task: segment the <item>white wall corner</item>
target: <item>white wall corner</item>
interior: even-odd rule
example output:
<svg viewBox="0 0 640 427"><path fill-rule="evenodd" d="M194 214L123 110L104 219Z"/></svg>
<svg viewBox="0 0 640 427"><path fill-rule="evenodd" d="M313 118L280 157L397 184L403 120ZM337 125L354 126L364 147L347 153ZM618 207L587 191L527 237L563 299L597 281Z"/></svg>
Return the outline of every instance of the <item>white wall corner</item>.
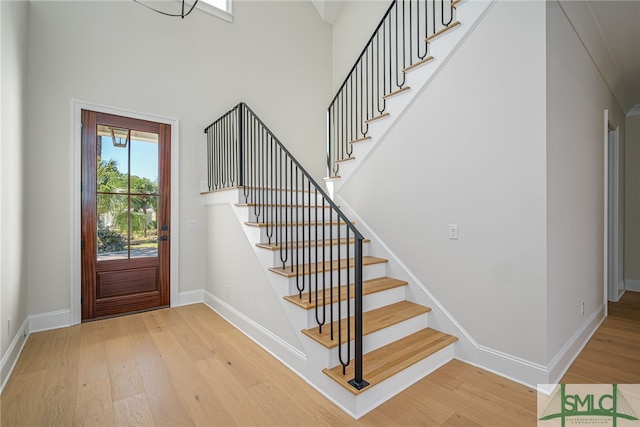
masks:
<svg viewBox="0 0 640 427"><path fill-rule="evenodd" d="M38 314L28 316L28 329L30 333L51 330L70 326L72 325L71 318L71 310L67 309L66 310L62 310Z"/></svg>
<svg viewBox="0 0 640 427"><path fill-rule="evenodd" d="M626 279L625 282L625 290L628 291L640 292L640 280L636 280Z"/></svg>
<svg viewBox="0 0 640 427"><path fill-rule="evenodd" d="M560 350L551 360L548 365L549 376L547 384L558 383L562 377L586 345L606 317L605 313L606 303L602 303L594 312L573 335Z"/></svg>
<svg viewBox="0 0 640 427"><path fill-rule="evenodd" d="M199 289L197 290L188 291L180 292L179 295L178 303L177 305L181 306L204 302L203 289Z"/></svg>
<svg viewBox="0 0 640 427"><path fill-rule="evenodd" d="M481 368L501 376L518 383L535 389L538 384L544 384L548 383L548 368L542 365L486 347L479 345L478 349L477 366Z"/></svg>
<svg viewBox="0 0 640 427"><path fill-rule="evenodd" d="M29 331L28 326L30 321L26 317L18 330L7 351L2 358L0 365L0 393L2 392L15 366L26 343Z"/></svg>

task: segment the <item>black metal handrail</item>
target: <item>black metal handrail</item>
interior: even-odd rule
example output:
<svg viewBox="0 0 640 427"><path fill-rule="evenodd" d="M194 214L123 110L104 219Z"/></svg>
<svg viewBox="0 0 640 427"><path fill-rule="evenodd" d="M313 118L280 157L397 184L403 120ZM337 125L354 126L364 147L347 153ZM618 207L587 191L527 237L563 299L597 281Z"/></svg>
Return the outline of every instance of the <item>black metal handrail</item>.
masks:
<svg viewBox="0 0 640 427"><path fill-rule="evenodd" d="M427 38L453 22L455 6L458 0L394 0L391 4L328 107L327 114L327 162L328 176L337 176L339 171L339 162L352 156L353 152L352 141L358 141L368 136L369 128L368 121L382 115L386 110L386 97L404 88L406 84L405 72L411 67L428 60L429 44ZM439 11L440 19L436 19Z"/></svg>
<svg viewBox="0 0 640 427"><path fill-rule="evenodd" d="M349 382L359 390L369 384L363 379L362 316L362 277L363 261L362 250L363 236L314 179L245 103L240 103L205 129L207 135L208 187L210 191L235 187L241 188L245 203L249 206L252 220L263 228L266 243L273 244L279 253L282 271L294 276L300 299L306 291L309 302L315 302L315 316L319 331L328 323L330 338L338 340L338 355L344 374L351 361L352 321L354 322L353 343L354 378ZM351 284L351 270L353 270L353 321L351 302L351 286L346 287L346 302L341 298L343 290L340 284ZM346 338L342 336L342 324L346 324ZM353 258L350 254L353 244ZM315 263L316 269L310 268Z"/></svg>

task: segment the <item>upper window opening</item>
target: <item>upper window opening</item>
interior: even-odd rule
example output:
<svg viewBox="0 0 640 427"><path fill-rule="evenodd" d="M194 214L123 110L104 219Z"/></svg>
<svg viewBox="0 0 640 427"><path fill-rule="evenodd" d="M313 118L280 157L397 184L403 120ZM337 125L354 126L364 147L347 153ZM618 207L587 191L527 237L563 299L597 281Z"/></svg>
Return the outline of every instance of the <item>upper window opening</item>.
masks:
<svg viewBox="0 0 640 427"><path fill-rule="evenodd" d="M195 7L197 8L211 14L226 20L232 23L232 17L231 4L232 0L199 0Z"/></svg>

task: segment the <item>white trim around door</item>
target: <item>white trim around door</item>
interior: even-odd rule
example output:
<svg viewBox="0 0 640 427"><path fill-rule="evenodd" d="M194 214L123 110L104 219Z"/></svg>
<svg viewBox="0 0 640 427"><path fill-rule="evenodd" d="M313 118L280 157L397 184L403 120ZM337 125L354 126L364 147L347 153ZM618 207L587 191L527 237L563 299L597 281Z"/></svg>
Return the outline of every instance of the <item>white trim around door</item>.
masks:
<svg viewBox="0 0 640 427"><path fill-rule="evenodd" d="M80 167L82 142L81 137L81 109L89 110L109 114L125 116L133 118L167 124L171 126L171 231L170 290L170 306L179 305L178 261L179 237L179 145L179 123L177 119L161 117L78 100L72 100L72 121L71 125L73 149L73 165L71 182L73 183L71 206L72 206L71 225L71 264L70 319L72 325L81 323L81 264L80 260L81 224L81 171Z"/></svg>

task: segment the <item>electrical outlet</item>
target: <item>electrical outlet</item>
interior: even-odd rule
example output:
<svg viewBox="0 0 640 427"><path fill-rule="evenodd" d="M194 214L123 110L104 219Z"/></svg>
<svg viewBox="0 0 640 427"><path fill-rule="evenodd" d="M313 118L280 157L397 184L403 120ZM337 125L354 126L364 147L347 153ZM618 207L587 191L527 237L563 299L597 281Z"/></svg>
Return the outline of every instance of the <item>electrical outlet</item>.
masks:
<svg viewBox="0 0 640 427"><path fill-rule="evenodd" d="M586 303L582 302L581 303L581 315L584 315L584 304Z"/></svg>
<svg viewBox="0 0 640 427"><path fill-rule="evenodd" d="M10 335L11 335L11 329L12 331L11 324L11 319L9 316L7 326L7 334Z"/></svg>
<svg viewBox="0 0 640 427"><path fill-rule="evenodd" d="M230 291L230 287L229 285L225 285L226 291L226 296L229 297Z"/></svg>

